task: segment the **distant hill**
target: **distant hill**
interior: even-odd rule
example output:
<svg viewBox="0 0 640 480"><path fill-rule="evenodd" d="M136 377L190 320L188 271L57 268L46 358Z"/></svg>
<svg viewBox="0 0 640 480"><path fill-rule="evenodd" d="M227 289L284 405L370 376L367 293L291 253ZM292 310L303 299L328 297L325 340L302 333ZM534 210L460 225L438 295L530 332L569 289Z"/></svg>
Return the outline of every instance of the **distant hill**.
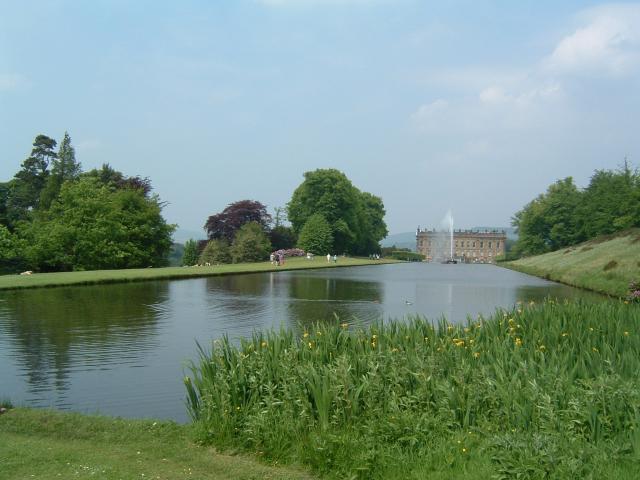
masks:
<svg viewBox="0 0 640 480"><path fill-rule="evenodd" d="M416 247L416 231L408 232L395 234L391 234L381 241L380 243L382 247L390 247L394 245L399 248L408 248L412 251L415 251Z"/></svg>

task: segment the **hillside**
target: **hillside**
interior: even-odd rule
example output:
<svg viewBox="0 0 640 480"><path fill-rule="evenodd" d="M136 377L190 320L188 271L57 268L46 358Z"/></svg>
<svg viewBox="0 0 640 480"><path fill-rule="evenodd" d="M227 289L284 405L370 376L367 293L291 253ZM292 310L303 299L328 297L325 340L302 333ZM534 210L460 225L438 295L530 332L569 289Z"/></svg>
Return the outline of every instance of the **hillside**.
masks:
<svg viewBox="0 0 640 480"><path fill-rule="evenodd" d="M501 264L515 270L571 285L621 297L626 295L630 281L640 279L640 229L631 229L614 235L602 236L584 243L571 247L541 255L520 259L516 261Z"/></svg>

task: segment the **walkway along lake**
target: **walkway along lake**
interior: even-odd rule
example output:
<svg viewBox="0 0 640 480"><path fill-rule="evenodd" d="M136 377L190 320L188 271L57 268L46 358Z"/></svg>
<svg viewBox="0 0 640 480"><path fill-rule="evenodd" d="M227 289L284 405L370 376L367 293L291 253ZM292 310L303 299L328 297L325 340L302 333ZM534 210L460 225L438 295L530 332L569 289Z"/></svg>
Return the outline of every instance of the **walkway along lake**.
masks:
<svg viewBox="0 0 640 480"><path fill-rule="evenodd" d="M300 331L317 321L331 321L337 314L342 321L365 324L378 320L401 319L408 315L423 315L434 321L444 314L451 322L464 322L467 315L490 314L500 307L510 308L518 301L542 301L545 297L599 299L598 295L490 265L449 265L415 263L346 268L264 273L180 280L0 292L0 398L8 398L18 405L45 407L128 417L154 417L186 422L185 391L182 383L185 361L196 356L196 341L208 347L210 340L226 335L232 338L250 336L253 330L283 326Z"/></svg>

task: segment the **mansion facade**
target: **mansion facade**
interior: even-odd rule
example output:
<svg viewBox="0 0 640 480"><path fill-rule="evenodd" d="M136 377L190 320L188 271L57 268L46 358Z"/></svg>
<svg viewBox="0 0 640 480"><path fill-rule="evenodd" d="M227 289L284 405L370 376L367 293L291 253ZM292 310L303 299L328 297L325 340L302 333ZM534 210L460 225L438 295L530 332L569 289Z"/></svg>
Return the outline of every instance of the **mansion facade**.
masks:
<svg viewBox="0 0 640 480"><path fill-rule="evenodd" d="M494 263L497 256L505 255L506 232L502 230L454 230L453 233L433 230L422 230L418 229L416 235L416 251L424 256L427 262L444 262L448 260L453 260L464 263ZM453 249L451 245L453 235ZM451 259L451 253L453 253L453 258Z"/></svg>

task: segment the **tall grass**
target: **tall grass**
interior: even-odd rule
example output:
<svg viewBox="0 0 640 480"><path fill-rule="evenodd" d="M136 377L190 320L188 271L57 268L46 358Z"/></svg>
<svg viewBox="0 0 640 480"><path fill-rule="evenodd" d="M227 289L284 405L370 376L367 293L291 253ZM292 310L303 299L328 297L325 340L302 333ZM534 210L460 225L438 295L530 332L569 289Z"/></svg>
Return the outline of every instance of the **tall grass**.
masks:
<svg viewBox="0 0 640 480"><path fill-rule="evenodd" d="M214 342L211 350L200 349L200 361L191 366L192 376L185 378L189 408L203 442L257 453L271 460L307 463L319 473L338 478L419 478L435 471L464 468L469 463L487 464L496 478L605 478L611 464L617 462L636 468L640 453L640 310L635 306L613 301L594 304L547 302L543 305L521 305L510 311L500 311L490 318L478 317L465 325L433 324L421 318L351 330L348 324L322 325L300 334L289 331L258 332L236 346L227 338Z"/></svg>

